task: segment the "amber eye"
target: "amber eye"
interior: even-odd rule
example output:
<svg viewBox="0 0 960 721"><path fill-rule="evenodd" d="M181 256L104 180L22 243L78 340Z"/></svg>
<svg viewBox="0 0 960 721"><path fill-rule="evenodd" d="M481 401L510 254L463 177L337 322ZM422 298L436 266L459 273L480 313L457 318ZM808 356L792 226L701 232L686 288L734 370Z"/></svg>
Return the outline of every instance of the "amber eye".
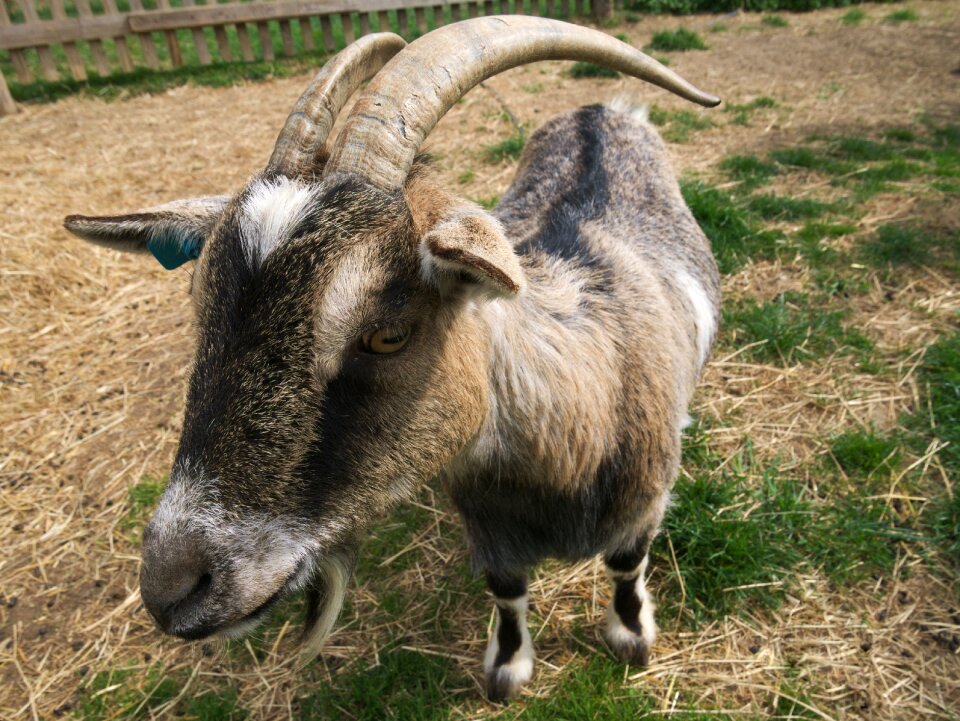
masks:
<svg viewBox="0 0 960 721"><path fill-rule="evenodd" d="M369 331L363 335L361 343L362 349L366 352L377 354L392 354L402 349L407 343L410 333L410 325L390 325L375 330Z"/></svg>

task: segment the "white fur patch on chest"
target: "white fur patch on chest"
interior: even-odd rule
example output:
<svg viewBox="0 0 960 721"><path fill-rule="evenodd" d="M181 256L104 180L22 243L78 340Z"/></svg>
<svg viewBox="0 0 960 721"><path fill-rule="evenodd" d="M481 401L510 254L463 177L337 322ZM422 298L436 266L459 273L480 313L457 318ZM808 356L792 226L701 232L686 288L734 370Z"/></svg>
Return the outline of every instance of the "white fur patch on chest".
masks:
<svg viewBox="0 0 960 721"><path fill-rule="evenodd" d="M274 250L287 240L290 234L311 210L315 187L284 176L269 180L261 179L253 184L243 202L240 227L243 247L248 261L252 267L258 265Z"/></svg>

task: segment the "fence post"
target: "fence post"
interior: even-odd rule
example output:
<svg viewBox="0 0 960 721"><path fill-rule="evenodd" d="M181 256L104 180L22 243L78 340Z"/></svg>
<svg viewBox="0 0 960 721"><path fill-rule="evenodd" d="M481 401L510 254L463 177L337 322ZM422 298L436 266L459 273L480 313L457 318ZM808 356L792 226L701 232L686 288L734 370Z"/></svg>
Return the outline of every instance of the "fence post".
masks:
<svg viewBox="0 0 960 721"><path fill-rule="evenodd" d="M613 5L611 0L592 0L592 6L594 21L601 22L613 17Z"/></svg>
<svg viewBox="0 0 960 721"><path fill-rule="evenodd" d="M0 72L0 116L16 113L18 109L10 93L4 76L2 72Z"/></svg>

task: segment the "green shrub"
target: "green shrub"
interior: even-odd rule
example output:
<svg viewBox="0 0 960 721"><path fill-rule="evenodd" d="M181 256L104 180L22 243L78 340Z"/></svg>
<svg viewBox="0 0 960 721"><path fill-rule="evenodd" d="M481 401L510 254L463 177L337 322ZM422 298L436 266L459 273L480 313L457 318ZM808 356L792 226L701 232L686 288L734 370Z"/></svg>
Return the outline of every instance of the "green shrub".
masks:
<svg viewBox="0 0 960 721"><path fill-rule="evenodd" d="M918 20L919 16L912 9L906 8L891 13L884 17L884 22L894 24L899 24L903 22L912 22Z"/></svg>
<svg viewBox="0 0 960 721"><path fill-rule="evenodd" d="M786 19L779 15L765 15L761 20L762 24L772 27L785 27L789 26L789 22Z"/></svg>
<svg viewBox="0 0 960 721"><path fill-rule="evenodd" d="M867 15L865 11L859 8L855 8L846 12L840 19L843 24L850 26L857 26Z"/></svg>
<svg viewBox="0 0 960 721"><path fill-rule="evenodd" d="M571 77L579 79L582 78L607 77L615 78L620 76L619 72L610 68L590 62L579 61L573 64L568 72Z"/></svg>
<svg viewBox="0 0 960 721"><path fill-rule="evenodd" d="M484 150L484 158L491 163L497 163L507 160L513 160L519 157L525 145L525 139L519 135L514 135L498 143L487 146Z"/></svg>
<svg viewBox="0 0 960 721"><path fill-rule="evenodd" d="M682 28L672 31L662 31L654 33L651 42L645 49L665 52L674 51L704 50L708 47L698 33Z"/></svg>

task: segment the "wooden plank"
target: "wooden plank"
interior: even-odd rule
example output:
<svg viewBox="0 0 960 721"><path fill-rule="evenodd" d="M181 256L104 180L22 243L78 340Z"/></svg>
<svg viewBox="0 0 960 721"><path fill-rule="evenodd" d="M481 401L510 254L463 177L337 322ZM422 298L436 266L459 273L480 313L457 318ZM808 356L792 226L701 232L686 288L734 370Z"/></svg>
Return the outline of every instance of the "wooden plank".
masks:
<svg viewBox="0 0 960 721"><path fill-rule="evenodd" d="M415 20L417 29L421 35L427 33L427 26L424 8L418 6L415 10Z"/></svg>
<svg viewBox="0 0 960 721"><path fill-rule="evenodd" d="M272 39L267 22L262 22L257 24L261 45L261 52L264 60L269 61L273 61L275 58L275 54L273 46Z"/></svg>
<svg viewBox="0 0 960 721"><path fill-rule="evenodd" d="M206 41L206 37L201 27L197 26L191 28L192 37L197 51L198 62L202 65L210 65L213 61ZM196 0L182 0L184 7L188 8L196 6Z"/></svg>
<svg viewBox="0 0 960 721"><path fill-rule="evenodd" d="M128 30L127 19L121 16L92 16L89 11L89 0L76 0L76 4L83 17L49 21L28 25L21 24L5 26L0 25L0 48L9 49L22 49L65 42L90 41L92 48L94 43L103 50L98 41L125 34Z"/></svg>
<svg viewBox="0 0 960 721"><path fill-rule="evenodd" d="M545 0L545 17L555 17L555 7L554 0Z"/></svg>
<svg viewBox="0 0 960 721"><path fill-rule="evenodd" d="M63 44L65 53L67 57L69 69L74 80L83 81L87 79L86 68L82 57L75 43L68 43ZM51 0L51 8L54 20L61 20L67 18L64 6L64 0Z"/></svg>
<svg viewBox="0 0 960 721"><path fill-rule="evenodd" d="M292 0L288 2L257 2L201 6L131 14L129 18L130 30L137 32L158 31L168 29L195 28L246 22L252 23L327 15L373 12L404 8L415 8L425 0Z"/></svg>
<svg viewBox="0 0 960 721"><path fill-rule="evenodd" d="M467 4L468 10L469 18L475 18L479 16L480 12L479 13L480 4L479 2L475 2L471 0L468 0Z"/></svg>
<svg viewBox="0 0 960 721"><path fill-rule="evenodd" d="M243 23L236 25L236 30L240 47L241 55L242 59L246 62L253 62L255 58L247 26Z"/></svg>
<svg viewBox="0 0 960 721"><path fill-rule="evenodd" d="M345 43L348 45L352 44L356 39L356 34L352 16L352 13L347 12L341 15L342 25Z"/></svg>
<svg viewBox="0 0 960 721"><path fill-rule="evenodd" d="M322 33L323 37L324 49L329 52L332 52L336 50L336 45L332 30L331 21L328 16L321 16L320 19Z"/></svg>
<svg viewBox="0 0 960 721"><path fill-rule="evenodd" d="M154 43L152 34L146 33L142 33L136 35L140 44L144 58L145 63L152 69L159 69L159 60ZM143 11L142 0L129 0L130 8L133 12ZM62 2L62 0L53 0L56 2Z"/></svg>
<svg viewBox="0 0 960 721"><path fill-rule="evenodd" d="M584 16L585 13L584 8L584 0L575 0L575 14L580 17Z"/></svg>
<svg viewBox="0 0 960 721"><path fill-rule="evenodd" d="M164 34L168 49L172 67L178 67L183 65L182 55L178 39L175 30L171 29L164 29ZM169 0L157 0L157 7L161 11L170 9Z"/></svg>
<svg viewBox="0 0 960 721"><path fill-rule="evenodd" d="M378 26L379 32L391 32L391 26L389 20L389 15L387 11L381 10L378 14Z"/></svg>
<svg viewBox="0 0 960 721"><path fill-rule="evenodd" d="M432 9L435 27L440 27L447 23L445 21L444 9L444 5L434 5Z"/></svg>
<svg viewBox="0 0 960 721"><path fill-rule="evenodd" d="M2 72L0 72L0 116L12 114L18 111L17 106L10 92Z"/></svg>
<svg viewBox="0 0 960 721"><path fill-rule="evenodd" d="M214 26L214 34L220 57L224 61L229 62L233 62L233 54L230 45L225 26L217 25L219 26Z"/></svg>
<svg viewBox="0 0 960 721"><path fill-rule="evenodd" d="M46 45L36 47L40 62L41 68L44 79L51 81L56 81L60 79L56 66L56 62L50 47ZM27 24L38 24L41 22L32 0L18 0L18 3L24 15Z"/></svg>
<svg viewBox="0 0 960 721"><path fill-rule="evenodd" d="M496 14L493 0L486 0L484 7L485 10L484 14L489 16Z"/></svg>
<svg viewBox="0 0 960 721"><path fill-rule="evenodd" d="M408 14L406 8L397 9L398 24L399 34L404 38L408 37L409 29L409 23Z"/></svg>
<svg viewBox="0 0 960 721"><path fill-rule="evenodd" d="M284 55L287 57L293 57L295 54L295 47L292 30L292 21L281 21L280 24L281 37Z"/></svg>
<svg viewBox="0 0 960 721"><path fill-rule="evenodd" d="M360 21L360 36L369 35L371 32L370 18L369 13L360 13L359 17Z"/></svg>
<svg viewBox="0 0 960 721"><path fill-rule="evenodd" d="M570 0L561 0L560 12L563 18L570 18L570 13L571 7Z"/></svg>
<svg viewBox="0 0 960 721"><path fill-rule="evenodd" d="M459 2L455 2L451 4L451 18L453 22L459 22L462 18L462 6Z"/></svg>
<svg viewBox="0 0 960 721"><path fill-rule="evenodd" d="M134 64L125 37L120 36L114 39L117 55L123 72L131 73L134 69ZM119 15L115 0L103 0L103 3L106 15Z"/></svg>
<svg viewBox="0 0 960 721"><path fill-rule="evenodd" d="M108 77L111 73L110 64L105 53L101 42L97 39L90 39L89 44L95 67L97 72L100 77ZM81 20L87 18L90 22L103 21L108 21L111 25L116 22L121 22L124 20L119 16L99 16L94 18L90 7L89 0L76 0L76 6ZM98 37L112 37L115 35L102 35Z"/></svg>
<svg viewBox="0 0 960 721"><path fill-rule="evenodd" d="M315 49L315 44L312 21L308 18L298 19L304 50L310 52Z"/></svg>

